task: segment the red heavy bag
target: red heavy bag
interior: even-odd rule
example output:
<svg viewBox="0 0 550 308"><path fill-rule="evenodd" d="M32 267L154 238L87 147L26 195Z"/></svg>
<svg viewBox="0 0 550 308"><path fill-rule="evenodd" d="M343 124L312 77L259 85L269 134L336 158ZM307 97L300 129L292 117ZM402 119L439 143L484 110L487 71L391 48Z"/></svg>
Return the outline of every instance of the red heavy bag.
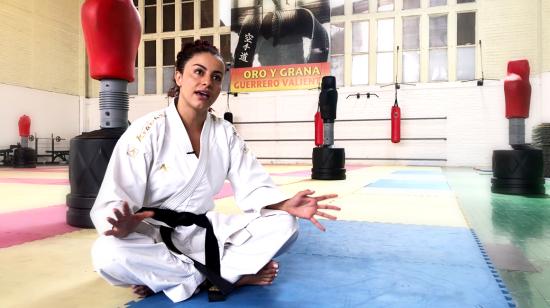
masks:
<svg viewBox="0 0 550 308"><path fill-rule="evenodd" d="M31 122L30 117L26 116L28 115L24 115L19 118L18 127L19 125L19 133L20 137L28 137L30 134L30 128Z"/></svg>
<svg viewBox="0 0 550 308"><path fill-rule="evenodd" d="M315 120L314 118L315 126L315 144L316 146L320 146L323 145L323 121L321 115L319 111L317 111L315 115Z"/></svg>
<svg viewBox="0 0 550 308"><path fill-rule="evenodd" d="M529 114L531 93L531 87L529 79L530 71L529 62L525 59L508 61L507 75L504 81L504 86L506 109L506 118L528 118Z"/></svg>
<svg viewBox="0 0 550 308"><path fill-rule="evenodd" d="M400 124L401 116L400 109L397 103L397 102L392 106L391 113L391 139L392 143L399 143L400 141Z"/></svg>
<svg viewBox="0 0 550 308"><path fill-rule="evenodd" d="M91 77L98 80L107 79L122 79L130 82L134 81L134 71L135 59L141 36L141 29L139 13L130 0L88 0L82 5L81 12L81 19L83 30L89 61L89 68Z"/></svg>

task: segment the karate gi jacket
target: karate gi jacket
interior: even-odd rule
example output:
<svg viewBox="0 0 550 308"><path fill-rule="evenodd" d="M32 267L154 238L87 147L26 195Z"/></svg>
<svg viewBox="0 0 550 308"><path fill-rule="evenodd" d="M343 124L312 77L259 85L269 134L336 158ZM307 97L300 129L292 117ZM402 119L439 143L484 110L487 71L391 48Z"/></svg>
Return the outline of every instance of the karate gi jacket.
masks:
<svg viewBox="0 0 550 308"><path fill-rule="evenodd" d="M252 236L242 229L252 220L259 216L263 207L283 201L288 198L277 187L238 134L232 124L208 112L201 134L199 158L194 154L190 139L174 104L172 104L163 110L151 113L133 122L115 146L100 189L91 212L92 221L100 235L113 227L105 218L114 217L112 208L120 208L125 201L134 213L142 207L164 208L179 212L206 213L213 226L222 258L224 242L241 242ZM178 256L185 260L187 256L204 264L204 241L205 229L193 225L188 227L182 226L177 227L172 236L174 244L185 256ZM221 190L226 179L231 182L236 203L245 214L239 215L225 215L212 211L214 207L213 197ZM154 226L163 224L151 218L146 221Z"/></svg>

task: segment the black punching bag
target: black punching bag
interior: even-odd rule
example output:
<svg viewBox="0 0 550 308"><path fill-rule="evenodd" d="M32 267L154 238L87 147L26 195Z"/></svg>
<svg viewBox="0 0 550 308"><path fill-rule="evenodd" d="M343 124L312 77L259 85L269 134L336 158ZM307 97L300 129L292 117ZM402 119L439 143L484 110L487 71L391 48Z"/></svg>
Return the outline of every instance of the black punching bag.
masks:
<svg viewBox="0 0 550 308"><path fill-rule="evenodd" d="M322 80L321 91L319 98L319 110L323 123L323 144L313 148L312 159L312 179L325 180L343 180L346 178L345 159L345 153L344 148L334 148L334 122L336 118L336 114L338 94L336 88L336 81L334 76L324 76Z"/></svg>

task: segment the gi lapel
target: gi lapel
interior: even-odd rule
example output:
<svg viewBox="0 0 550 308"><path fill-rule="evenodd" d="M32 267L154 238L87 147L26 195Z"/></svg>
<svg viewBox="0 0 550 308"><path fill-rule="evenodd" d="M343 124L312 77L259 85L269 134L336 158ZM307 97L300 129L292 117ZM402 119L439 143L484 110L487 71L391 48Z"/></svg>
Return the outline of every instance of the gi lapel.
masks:
<svg viewBox="0 0 550 308"><path fill-rule="evenodd" d="M175 211L191 194L198 186L201 182L206 173L209 157L209 146L210 134L212 122L210 113L209 115L208 113L201 133L200 144L200 151L198 164L189 182L177 191L161 205L161 208L171 209Z"/></svg>

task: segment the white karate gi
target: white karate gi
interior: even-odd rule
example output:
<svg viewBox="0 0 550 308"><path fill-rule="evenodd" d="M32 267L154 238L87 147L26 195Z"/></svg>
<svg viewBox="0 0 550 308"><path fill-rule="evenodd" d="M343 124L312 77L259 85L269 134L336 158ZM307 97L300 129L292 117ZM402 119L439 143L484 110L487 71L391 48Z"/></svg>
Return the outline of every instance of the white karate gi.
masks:
<svg viewBox="0 0 550 308"><path fill-rule="evenodd" d="M234 283L243 275L256 273L280 251L292 243L297 235L297 219L283 211L263 209L267 205L275 204L286 199L248 149L231 124L211 114L207 115L201 134L199 158L194 154L189 137L174 104L164 110L152 113L135 121L122 136L115 147L99 192L91 212L92 220L100 236L92 248L92 257L95 269L104 278L114 285L145 285L157 292L162 290L174 302L183 301L192 295L206 278L194 268L191 258L204 264L204 249L205 229L194 225L188 227L178 226L172 236L174 244L184 255L173 254L160 239L157 227L163 223L147 218L148 224L142 223L135 232L122 239L101 235L112 227L105 218L114 217L113 208L120 208L125 200L134 213L142 207L166 208L179 212L206 213L213 227L220 250L221 276ZM231 182L236 202L245 214L226 215L211 211L214 207L213 197L220 191L226 178Z"/></svg>

